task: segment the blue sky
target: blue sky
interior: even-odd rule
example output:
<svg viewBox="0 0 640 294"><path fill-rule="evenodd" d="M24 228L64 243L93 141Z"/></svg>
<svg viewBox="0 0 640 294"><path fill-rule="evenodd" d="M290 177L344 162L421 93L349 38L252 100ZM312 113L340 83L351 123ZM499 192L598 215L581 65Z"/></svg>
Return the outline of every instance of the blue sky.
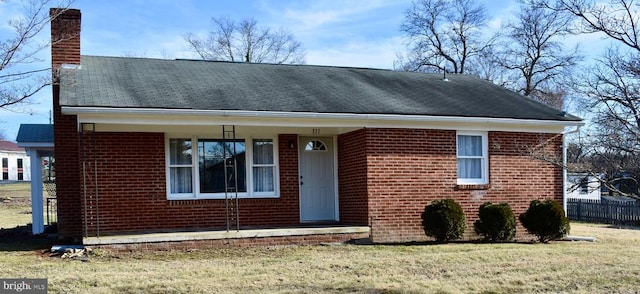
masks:
<svg viewBox="0 0 640 294"><path fill-rule="evenodd" d="M184 37L186 33L205 34L211 27L211 17L226 16L235 19L253 18L261 25L277 28L281 27L290 30L306 49L306 64L380 68L391 69L397 53L403 51L403 39L399 29L405 11L411 4L411 0L266 0L244 1L240 0L192 1L159 0L99 1L77 0L72 7L82 10L81 50L83 55L132 56L159 58L195 58L194 54L187 49ZM47 88L40 92L33 100L26 113L16 113L0 110L0 130L9 140L14 140L20 123L48 123L48 114L51 107L51 89ZM503 21L510 18L517 7L516 1L506 0L482 0L490 12L492 17L491 26L495 28ZM0 1L0 20L16 16L16 1ZM50 61L50 50L45 50L42 55L46 67ZM0 25L0 40L6 35L4 20ZM49 36L48 27L40 36L45 41Z"/></svg>

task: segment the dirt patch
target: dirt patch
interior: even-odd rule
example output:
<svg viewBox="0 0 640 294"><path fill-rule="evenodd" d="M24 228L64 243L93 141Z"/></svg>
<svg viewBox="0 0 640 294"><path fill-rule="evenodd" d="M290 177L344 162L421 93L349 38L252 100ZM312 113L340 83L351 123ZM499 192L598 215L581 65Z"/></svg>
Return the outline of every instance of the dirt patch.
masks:
<svg viewBox="0 0 640 294"><path fill-rule="evenodd" d="M2 182L0 185L0 208L14 208L20 206L29 207L31 206L30 183L28 182Z"/></svg>
<svg viewBox="0 0 640 294"><path fill-rule="evenodd" d="M26 206L30 206L31 204L31 200L30 198L20 197L0 197L0 207L4 206L5 207Z"/></svg>

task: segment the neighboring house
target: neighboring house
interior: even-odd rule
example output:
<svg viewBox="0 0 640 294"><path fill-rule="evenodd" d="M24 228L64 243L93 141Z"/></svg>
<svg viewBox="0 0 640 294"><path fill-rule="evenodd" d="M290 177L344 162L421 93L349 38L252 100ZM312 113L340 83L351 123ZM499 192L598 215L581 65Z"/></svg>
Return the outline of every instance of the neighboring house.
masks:
<svg viewBox="0 0 640 294"><path fill-rule="evenodd" d="M419 218L425 206L435 199L452 198L461 204L468 218L468 237L474 236L472 223L477 217L478 207L485 202L509 202L516 214L524 212L532 199L551 198L563 202L563 172L559 165L535 158L550 154L561 160L565 127L582 125L581 120L473 76L453 75L444 81L440 75L372 69L300 65L284 65L88 56L80 54L80 10L69 10L52 23L52 64L59 82L53 85L56 170L59 234L68 237L83 237L84 244L102 244L219 239L236 242L272 243L338 241L353 238L369 238L375 242L396 242L426 240Z"/></svg>
<svg viewBox="0 0 640 294"><path fill-rule="evenodd" d="M584 173L568 173L565 188L567 191L566 197L573 199L598 200L602 199L601 198L601 180L595 176Z"/></svg>
<svg viewBox="0 0 640 294"><path fill-rule="evenodd" d="M604 187L602 193L606 195L613 196L630 195L634 195L639 196L638 187L638 182L630 173L626 172L620 172L613 175L608 178L608 187Z"/></svg>
<svg viewBox="0 0 640 294"><path fill-rule="evenodd" d="M30 161L24 148L19 147L16 143L9 141L0 141L0 181L30 181Z"/></svg>

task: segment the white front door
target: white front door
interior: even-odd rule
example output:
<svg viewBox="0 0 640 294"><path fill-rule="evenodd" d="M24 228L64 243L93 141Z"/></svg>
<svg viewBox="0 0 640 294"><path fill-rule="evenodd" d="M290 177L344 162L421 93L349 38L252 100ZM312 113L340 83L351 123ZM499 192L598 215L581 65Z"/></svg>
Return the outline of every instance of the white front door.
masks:
<svg viewBox="0 0 640 294"><path fill-rule="evenodd" d="M300 137L299 147L300 161L300 213L302 222L329 221L336 221L336 202L335 188L333 138L327 137Z"/></svg>

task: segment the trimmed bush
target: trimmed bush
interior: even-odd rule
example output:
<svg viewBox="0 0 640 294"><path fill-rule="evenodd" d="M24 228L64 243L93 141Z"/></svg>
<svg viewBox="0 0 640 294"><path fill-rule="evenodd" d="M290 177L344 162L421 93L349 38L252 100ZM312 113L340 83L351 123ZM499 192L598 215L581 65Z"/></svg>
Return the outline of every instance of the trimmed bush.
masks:
<svg viewBox="0 0 640 294"><path fill-rule="evenodd" d="M479 207L479 219L474 224L474 228L476 233L483 236L485 241L493 242L500 241L509 241L514 238L516 230L516 219L511 208L508 203L493 204L490 202L486 202Z"/></svg>
<svg viewBox="0 0 640 294"><path fill-rule="evenodd" d="M550 199L542 201L538 200L532 200L527 211L519 216L519 220L528 232L538 237L539 241L545 243L551 240L557 239L562 237L569 233L570 229L569 221L565 214L561 205L557 202Z"/></svg>
<svg viewBox="0 0 640 294"><path fill-rule="evenodd" d="M422 224L426 235L434 238L439 242L444 242L461 238L463 235L466 228L466 222L464 213L460 205L452 199L444 199L440 200L436 200L426 206L422 214Z"/></svg>

